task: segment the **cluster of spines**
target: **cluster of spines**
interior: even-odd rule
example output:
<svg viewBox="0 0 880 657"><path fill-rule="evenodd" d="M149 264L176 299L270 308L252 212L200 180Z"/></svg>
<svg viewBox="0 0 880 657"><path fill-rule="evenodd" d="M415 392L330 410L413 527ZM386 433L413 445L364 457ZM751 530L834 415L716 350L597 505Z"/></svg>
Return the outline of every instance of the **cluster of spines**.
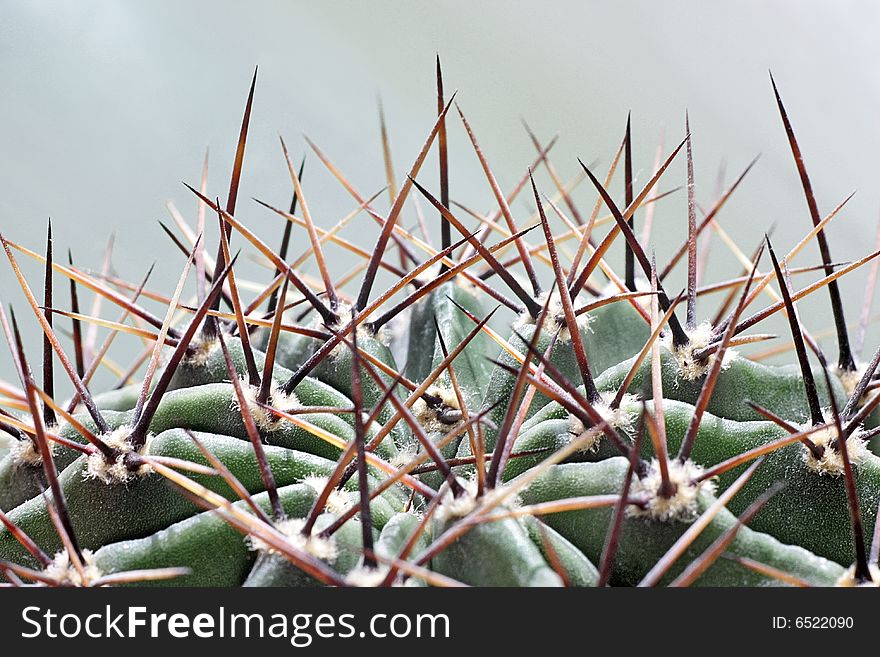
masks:
<svg viewBox="0 0 880 657"><path fill-rule="evenodd" d="M530 169L508 197L503 193L460 107L455 106L500 209L490 218L461 207L484 224L471 232L450 208L446 123L455 95L446 101L437 59L437 118L402 186L396 190L384 117L381 134L392 209L383 217L356 189L311 141L313 152L381 229L373 251L366 251L315 225L302 190L303 162L297 170L282 138L281 146L295 191L288 212L261 203L287 220L277 253L235 216L256 77L249 91L226 202L207 196L207 158L200 189L188 186L200 202L196 234L186 226L190 247L164 224L163 228L188 259L172 297L162 319L138 304L150 274L136 287L107 275L94 277L53 261L51 223L48 232L43 299L40 304L20 271L13 250L37 255L3 238L3 246L44 334L42 387L34 383L13 311L0 317L22 386L20 394L7 384L12 407L26 411L26 420L4 410L0 428L32 449L52 496L45 501L71 566L59 580L56 558L50 558L3 513L2 522L45 569L41 572L8 561L0 564L10 582L70 583L72 567L81 583L104 584L179 576L182 568L89 578L89 553L79 547L52 455L55 442L118 471L104 476L124 479L146 470L160 475L200 508L213 510L242 532L267 545L320 582L338 585L352 583L279 531L287 520L264 446L266 436L257 416L293 421L299 409L284 406L304 380L342 348L351 355L350 406L321 410L352 417L354 434L297 531L308 540L334 492L356 476L358 500L317 536L325 540L356 515L362 524L362 571L383 571L375 583L392 584L403 575L442 585L454 583L449 577L427 571L431 561L476 526L507 516L540 515L608 506L614 509L598 569L600 586L610 582L626 514L652 513L653 504L671 514L681 487L696 487L751 460L755 461L717 501L729 500L752 476L765 456L798 440L818 463L827 449L839 453L855 545L853 580L873 582L879 540L868 549L848 443L880 401L880 394L865 400L874 387L880 351L860 369L851 350L837 279L876 258L880 251L842 267L832 261L823 229L844 204L820 218L805 165L774 81L773 88L805 193L814 230L780 261L766 236L773 272L758 274L763 243L741 277L699 288L697 240L754 164L750 164L698 223L690 129L637 194L634 190L630 118L620 147L603 184L583 161L578 162L600 197L586 222L547 156L550 149L528 130L538 154L533 167L545 165L572 219L538 189ZM810 424L806 429L750 401L752 409L792 434L676 482L672 472L686 467L729 349L771 336L743 336L743 332L778 311L786 313L804 385ZM269 501L270 513L265 512L230 471L188 430L210 467L154 459L146 450L152 421L181 363L219 347ZM359 331L370 337L456 276L535 326L530 338L514 329L514 344L503 339L481 318L451 300L473 327L458 346L445 343L441 325L434 328L443 357L423 382L413 381L359 346ZM558 500L513 510L508 504L519 490L602 435L630 464L620 494ZM629 304L646 323L651 336L636 356L622 386L610 402L599 392L578 317L610 303ZM634 213L666 196L653 188L683 148L687 158L688 238L669 263L659 270L635 232ZM110 427L87 387L115 335L123 330L154 342L119 383L147 363L131 420L121 440ZM454 361L481 332L491 336L517 364L491 358L495 367L509 372L515 381L499 425L489 419L496 407L469 408L457 382ZM834 375L856 380L842 410L830 394L830 409L823 409L807 351L812 350L821 364L827 389L832 387L827 360L814 338L801 326L795 303L822 286L829 289L840 358ZM418 529L395 558L380 557L374 548L370 500L400 482L412 491L408 508L422 504ZM663 335L686 377L704 379L678 453L671 458L666 445L659 339ZM517 435L538 393L560 404L579 424L578 436L563 448L550 454L513 451ZM274 266L274 279L249 305L242 302L230 241L238 232ZM329 271L322 247L329 239L367 258L360 288L350 303L344 300ZM398 225L406 201L415 188L440 215L441 247L439 251ZM754 501L730 529L673 581L678 584L692 583L724 554L740 527L750 521L779 489L775 484ZM650 355L651 375L638 418L633 440L622 434L614 418L640 367ZM284 381L274 382L276 353L282 331L323 342ZM474 448L471 456L445 457L412 408L418 401ZM421 452L401 467L376 456L375 450L395 422L402 422L417 440ZM657 584L720 507L707 509L643 578L645 584ZM79 312L78 284L119 305L125 311L117 323ZM726 289L730 295L699 343L696 305L699 294ZM188 470L222 478L252 511L236 512L228 501L180 474ZM579 246L566 272L544 208L545 202L568 227L565 238L576 237ZM461 516L417 556L411 554L433 515L458 506ZM533 192L538 222L523 230L514 219L509 202L528 184ZM440 198L436 198L417 178L435 140L439 150ZM788 262L813 237L818 242L822 265L792 270ZM66 408L55 401L54 362L60 362L76 391ZM206 212L216 213L220 237L212 273L204 242ZM287 259L293 222L305 227L310 248L293 266ZM575 381L559 369L550 356L564 335L579 374ZM687 258L687 289L672 299L663 282L685 254ZM504 484L503 473L511 459L537 456L541 461L523 477ZM781 292L771 306L742 320L744 309L775 280ZM53 300L53 270L70 278L70 312L58 309ZM85 345L81 326L87 322L110 328L110 336L100 349ZM54 314L72 319L73 363L57 338ZM604 258L620 234L625 241L624 276L620 279ZM624 209L607 190L622 152L624 163ZM790 274L821 270L825 277L797 292L790 289ZM603 203L611 213L612 228L598 244L592 238ZM189 307L180 300L193 264L197 280L197 306ZM379 269L393 273L399 280L371 302ZM296 269L310 256L319 270L318 292ZM299 322L315 312L318 326L284 325L283 315L300 307ZM258 367L253 340L259 329L268 332L263 368ZM792 576L729 554L745 566L791 583ZM569 579L552 545L544 540L547 559L563 582ZM393 410L392 420L369 440L367 430L386 407ZM599 269L618 291L602 295L589 281ZM59 421L71 424L88 444L67 440L56 432ZM376 385L382 395L373 409L364 403L363 381ZM553 284L544 290L534 263L539 259L549 263ZM435 491L417 477L432 470L440 473L444 485ZM371 492L368 465L389 476ZM226 343L233 337L240 343L243 362L237 365ZM448 380L455 403L431 386L442 378ZM641 455L646 430L656 458L650 464ZM474 468L473 487L455 473L464 465ZM178 308L192 313L184 328L173 325ZM596 301L574 307L583 289L595 293ZM74 413L82 406L96 428L90 431ZM544 242L532 247L524 238L539 228ZM657 490L633 485L646 480L655 469ZM385 260L392 241L400 252L398 264ZM810 435L830 430L832 438L818 445ZM512 245L516 253L504 262L494 255ZM486 451L485 431L497 433L493 450ZM303 298L288 305L289 283ZM422 262L413 252L414 244L432 255ZM682 299L687 304L683 324L675 313ZM539 336L550 332L549 346L539 350ZM526 284L510 272L518 264L525 274ZM650 289L638 289L637 267ZM860 344L869 315L861 313ZM491 286L495 276L505 285L506 293ZM495 244L488 243L494 231L505 236ZM462 237L453 243L453 227Z"/></svg>

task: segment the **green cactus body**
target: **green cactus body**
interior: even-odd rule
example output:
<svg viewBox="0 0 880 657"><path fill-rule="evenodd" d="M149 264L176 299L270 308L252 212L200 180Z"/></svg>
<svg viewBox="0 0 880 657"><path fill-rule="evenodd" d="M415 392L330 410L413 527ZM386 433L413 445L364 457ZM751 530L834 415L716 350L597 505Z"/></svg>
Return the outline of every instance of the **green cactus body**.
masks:
<svg viewBox="0 0 880 657"><path fill-rule="evenodd" d="M476 525L459 538L448 548L432 559L432 568L438 572L473 586L531 586L552 587L561 585L561 579L547 563L539 548L535 545L523 524L513 518ZM433 534L438 537L449 525L441 521L434 524Z"/></svg>
<svg viewBox="0 0 880 657"><path fill-rule="evenodd" d="M407 543L419 528L420 520L415 514L402 512L395 515L384 526L376 544L377 553L387 558L396 558ZM429 538L426 532L422 530L412 552L417 554L427 547Z"/></svg>
<svg viewBox="0 0 880 657"><path fill-rule="evenodd" d="M810 469L805 446L797 443L770 453L754 476L728 505L731 512L740 513L775 481L785 481L785 487L771 499L750 524L753 529L773 535L783 542L802 546L814 553L848 566L852 561L854 552L843 475ZM698 463L711 466L786 435L785 431L770 422L737 422L706 415L701 423L692 457ZM865 452L854 466L854 475L867 533L873 532L876 510L880 500L880 457ZM674 453L680 445L692 412L692 406L668 401L665 406L667 434L670 449ZM719 488L723 490L743 471L741 466L719 476ZM649 443L644 453L651 454Z"/></svg>
<svg viewBox="0 0 880 657"><path fill-rule="evenodd" d="M776 481L786 481L786 486L770 500L751 523L750 527L774 536L784 542L803 546L815 553L847 565L852 560L853 545L842 474L814 470L809 467L806 449L799 442L770 453L761 467L727 507L734 513L740 513ZM770 421L739 422L706 414L702 418L691 458L697 463L710 467L789 435ZM514 451L546 449L552 452L569 444L574 438L571 419L551 419L535 423L521 432L514 446ZM867 532L873 531L874 513L880 500L880 458L866 451L854 467L855 479ZM679 448L693 414L693 406L672 400L664 400L666 435L670 452L674 454ZM593 449L575 454L571 461L595 461L615 456L618 451L604 440ZM505 479L511 479L537 464L542 458L541 454L512 461L505 472ZM720 490L726 489L745 468L745 464L719 475L718 484ZM647 459L655 456L650 442L644 441L641 454Z"/></svg>
<svg viewBox="0 0 880 657"><path fill-rule="evenodd" d="M804 395L803 378L796 365L784 366L769 366L736 356L721 372L707 410L717 416L734 420L759 420L764 418L747 405L747 401L759 402L763 407L792 422L804 422L810 418ZM694 404L702 387L703 377L689 381L681 376L678 364L674 357L664 348L661 353L661 361L664 396L670 399ZM624 361L603 372L597 379L596 384L600 390L616 393L632 365L632 361ZM633 393L640 393L645 389L644 376L650 377L650 366L647 362L642 364L629 389ZM821 369L815 372L822 407L828 406L829 401L828 389L822 381ZM837 378L832 378L835 398L841 406L845 403L845 394Z"/></svg>
<svg viewBox="0 0 880 657"><path fill-rule="evenodd" d="M615 457L596 463L582 463L554 466L525 489L521 496L524 503L529 504L582 495L617 494L622 488L628 465L626 459ZM619 551L614 566L613 584L636 585L690 525L680 521L660 521L632 516L623 521ZM799 547L786 545L767 535L742 527L727 551L736 555L749 558L799 576L816 585L831 586L843 575L843 568L834 562L818 557ZM600 559L613 509L603 508L559 513L546 516L545 521L593 560ZM718 560L696 583L707 586L759 586L772 584L773 580L756 574L731 561ZM714 519L666 576L665 581L669 581L735 522L735 516L723 509ZM701 491L698 498L698 509L703 512L715 498Z"/></svg>
<svg viewBox="0 0 880 657"><path fill-rule="evenodd" d="M449 351L461 343L474 325L455 304L459 305L477 317L482 319L485 310L476 290L466 286L463 282L457 280L443 285L415 305L410 322L410 332L407 352L409 356L405 373L413 379L420 381L425 379L433 369L445 358L435 328L439 326L444 343ZM487 387L491 373L491 365L485 356L492 352L492 341L482 332L469 343L452 365L469 409L477 409Z"/></svg>
<svg viewBox="0 0 880 657"><path fill-rule="evenodd" d="M248 544L248 540L213 512L202 512L145 537L107 544L94 552L94 563L103 575L137 570L175 567L185 563L192 569L192 574L175 581L175 585L188 586L223 587L241 585L252 571L257 556ZM280 487L279 494L288 517L305 517L316 498L316 492L312 487L301 484ZM268 495L261 493L253 496L253 501L269 512ZM234 503L240 508L245 508L245 502Z"/></svg>
<svg viewBox="0 0 880 657"><path fill-rule="evenodd" d="M281 555L270 552L263 552L258 557L243 584L246 587L288 587L315 586L320 583L298 568ZM357 565L360 558L362 548L361 529L358 521L348 521L334 534L333 543L334 555L326 560L336 572L343 575L351 572ZM328 513L318 517L315 527L319 532L336 519Z"/></svg>
<svg viewBox="0 0 880 657"><path fill-rule="evenodd" d="M317 157L357 200L358 210L330 231L310 212L294 167L295 208L281 214L286 229L277 252L234 211L249 122L243 121L227 204L191 189L224 226L210 267L214 224L189 245L175 237L188 262L172 296L53 261L51 229L44 257L1 236L0 241L44 336L42 367L35 377L17 316L0 305L0 332L9 342L17 382L0 382L0 459L0 578L66 586L108 583L201 586L429 585L526 586L670 584L682 573L701 573L691 584L714 586L764 586L796 582L821 586L880 584L879 545L871 545L880 501L880 431L873 433L879 413L858 410L877 401L879 352L865 361L850 344L837 286L843 277L877 256L835 265L821 225L785 259L764 239L776 280L765 279L759 251L749 277L717 285L731 291L714 327L700 320L704 296L697 287L697 228L690 220L688 242L664 268L653 266L646 240L632 231L648 204L662 202L659 182L680 151L692 156L687 135L636 195L631 148L620 148L629 181L623 210L589 167L579 164L601 199L588 223L549 216L532 170L506 198L466 121L466 131L491 186L497 214L471 225L450 200L446 126L454 118L440 85L440 108L424 147L386 213L377 195L368 201L314 144ZM81 337L86 321L154 343L140 359L115 368L125 373L111 390L90 391L93 346ZM836 369L800 322L795 302L828 286L838 346ZM749 343L774 337L746 332L777 311L787 318L795 356L789 365L765 365ZM279 272L267 286L243 278L226 239L233 236ZM407 217L417 192L441 218L439 243L422 224L417 238ZM361 211L379 226L372 252L338 233ZM121 321L84 315L76 293L85 289L126 310ZM324 250L344 248L360 260L341 289ZM674 266L687 253L689 289L674 302L663 288ZM80 401L71 418L55 398L59 360ZM421 167L439 141L441 198L434 198ZM822 430L767 454L753 467L750 453L809 426ZM18 260L44 260L43 299L33 293ZM821 265L798 271L797 251L813 238L820 243ZM531 190L538 224L517 227L513 211ZM782 301L752 315L758 280ZM70 305L54 297L54 277L70 277ZM610 267L617 237L626 242L623 274ZM805 288L794 286L806 270L824 277ZM810 189L805 186L813 226L821 221ZM777 94L796 161L804 165ZM68 357L63 347L71 321L75 353ZM706 550L720 539L729 540L724 555ZM310 249L291 262L287 251L296 244ZM671 568L664 558L673 545L680 551ZM191 275L202 276L191 306ZM566 192L564 200L575 219L582 219ZM598 218L604 203L614 223ZM187 238L186 218L174 216Z"/></svg>
<svg viewBox="0 0 880 657"><path fill-rule="evenodd" d="M29 463L14 454L7 454L0 462L0 510L7 511L39 494L45 486L45 477L41 463ZM78 457L78 452L63 446L57 446L54 453L54 461L59 470L64 469ZM130 413L118 412L106 412L102 415L112 430L127 425L130 421ZM80 443L85 443L85 439L69 424L64 424L58 433L66 439ZM84 414L76 417L88 429L95 431L94 422Z"/></svg>
<svg viewBox="0 0 880 657"><path fill-rule="evenodd" d="M198 509L166 483L164 479L154 474L139 476L128 482L108 484L94 477L83 476L89 464L81 456L62 472L60 478L70 509L71 518L83 548L95 550L106 544L151 535L194 514ZM203 442L229 469L250 492L259 492L264 488L256 464L253 450L247 442L226 436L201 435ZM282 486L293 484L314 476L328 476L333 468L333 462L308 454L267 446L266 454L277 483ZM39 544L45 552L52 554L61 549L60 540L56 534L42 497L35 497L12 510L9 517ZM157 435L149 444L149 454L187 460L196 463L206 464L204 457L189 437L182 430L170 430ZM380 526L401 508L402 500L391 491L387 496L378 498L374 504L374 519ZM14 561L31 559L6 529L0 529L0 557ZM234 493L221 479L194 474L192 479L230 499L234 499ZM95 523L96 508L100 513L103 521Z"/></svg>
<svg viewBox="0 0 880 657"><path fill-rule="evenodd" d="M598 579L598 572L594 564L575 546L555 530L533 516L523 516L523 523L530 537L548 563L552 563L556 558L570 585L574 587L591 587L596 586Z"/></svg>
<svg viewBox="0 0 880 657"><path fill-rule="evenodd" d="M631 357L640 351L648 337L649 331L644 319L626 302L615 302L587 313L580 331L590 367L594 376ZM484 407L496 406L492 418L496 425L501 425L515 382L515 377L505 369L497 366L492 373L483 402ZM550 362L571 381L581 384L581 375L570 340L557 340L550 357ZM534 335L534 324L525 323L507 341L522 354L526 351L522 340L531 340ZM550 401L539 392L534 398L527 414L528 419ZM545 330L537 341L536 352L543 354L549 346L552 334ZM507 365L516 366L517 362L506 352L500 352L499 361ZM494 448L494 432L487 431L487 449ZM463 443L461 456L470 455ZM604 379L596 379L598 383Z"/></svg>

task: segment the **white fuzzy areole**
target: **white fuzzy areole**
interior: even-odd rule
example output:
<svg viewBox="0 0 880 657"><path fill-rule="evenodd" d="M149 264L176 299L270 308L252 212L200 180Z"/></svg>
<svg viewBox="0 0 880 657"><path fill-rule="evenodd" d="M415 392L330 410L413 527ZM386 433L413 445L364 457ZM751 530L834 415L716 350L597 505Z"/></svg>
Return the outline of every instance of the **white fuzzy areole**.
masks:
<svg viewBox="0 0 880 657"><path fill-rule="evenodd" d="M866 370L865 364L857 364L856 370L852 371L847 370L837 367L836 373L846 394L847 398L851 397ZM868 395L864 393L858 401L857 407L861 407L868 399Z"/></svg>
<svg viewBox="0 0 880 657"><path fill-rule="evenodd" d="M458 497L455 497L446 483L441 490L441 501L435 513L435 518L442 523L450 519L461 518L468 515L476 509L479 503L477 496L477 484L475 480L469 479L458 479L458 480L465 492Z"/></svg>
<svg viewBox="0 0 880 657"><path fill-rule="evenodd" d="M79 587L87 586L93 581L101 577L102 573L95 563L93 553L88 550L82 550L82 575L74 565L67 551L63 550L57 553L50 564L44 569L44 574L54 580L60 585L75 586Z"/></svg>
<svg viewBox="0 0 880 657"><path fill-rule="evenodd" d="M715 481L708 480L697 483L698 478L703 474L704 468L690 460L682 463L676 459L671 459L668 463L669 480L676 488L675 494L667 498L659 494L662 483L661 473L658 460L654 458L649 465L647 474L641 479L637 478L633 481L630 494L634 497L645 495L648 500L645 508L635 505L628 506L626 512L628 517L647 517L664 522L674 521L693 522L699 515L698 496L702 489L714 495Z"/></svg>
<svg viewBox="0 0 880 657"><path fill-rule="evenodd" d="M41 466L43 462L42 455L35 443L32 439L16 440L12 439L10 446L10 457L14 462L36 467ZM54 455L59 445L51 441L47 441L50 452ZM50 429L50 432L55 433L57 432Z"/></svg>
<svg viewBox="0 0 880 657"><path fill-rule="evenodd" d="M192 347L184 357L184 363L188 366L196 368L204 366L209 360L211 355L215 349L219 348L220 343L218 338L212 337L206 340L199 337L193 341Z"/></svg>
<svg viewBox="0 0 880 657"><path fill-rule="evenodd" d="M347 512L355 503L355 498L356 494L352 491L340 490L334 487L331 491L326 502L325 510L335 515L340 516ZM313 488L317 494L322 493L330 478L315 474L304 478L302 483Z"/></svg>
<svg viewBox="0 0 880 657"><path fill-rule="evenodd" d="M347 584L354 587L363 587L374 588L380 586L390 571L389 566L381 565L374 567L367 567L361 564L348 573L345 579Z"/></svg>
<svg viewBox="0 0 880 657"><path fill-rule="evenodd" d="M667 333L661 340L662 345L673 355L677 363L680 374L685 380L692 381L702 377L710 370L717 356L717 352L712 353L702 362L693 357L695 352L703 350L711 343L713 336L713 327L707 322L703 322L693 329L685 331L689 339L687 344L678 348L673 343L671 333ZM721 369L726 369L738 356L737 352L731 349L726 349Z"/></svg>
<svg viewBox="0 0 880 657"><path fill-rule="evenodd" d="M429 406L421 396L412 405L411 410L414 416L427 432L438 432L445 433L458 426L459 422L452 424L447 424L439 421L437 411ZM435 384L429 387L424 393L439 398L444 406L461 411L460 405L453 389L447 386Z"/></svg>
<svg viewBox="0 0 880 657"><path fill-rule="evenodd" d="M568 420L568 432L573 436L577 438L584 434L587 430L581 420L569 413ZM588 453L596 450L601 442L603 435L600 431L591 435L591 437L585 441L584 445L578 450L582 453Z"/></svg>
<svg viewBox="0 0 880 657"><path fill-rule="evenodd" d="M327 327L333 332L338 332L351 322L352 314L352 306L348 303L340 301L335 312L339 320L339 324ZM356 335L358 339L376 339L383 341L382 336L373 331L369 325L364 322L360 322L356 328ZM333 348L330 353L328 358L335 359L346 353L350 353L350 346L344 341L340 340Z"/></svg>
<svg viewBox="0 0 880 657"><path fill-rule="evenodd" d="M839 367L837 369L837 375L848 397L854 392L856 386L859 382L867 369L864 365L857 365L856 369L852 371L843 369Z"/></svg>
<svg viewBox="0 0 880 657"><path fill-rule="evenodd" d="M478 487L475 479L463 478L456 479L465 491L459 497L455 497L446 482L440 490L441 501L434 515L438 522L445 523L446 521L464 517L470 514L482 505L491 505L494 498L504 495L504 488L485 489L482 497L477 497ZM514 508L519 503L514 499L509 498L498 504L499 508Z"/></svg>
<svg viewBox="0 0 880 657"><path fill-rule="evenodd" d="M408 445L395 454L390 461L390 464L394 467L400 469L406 466L414 460L418 456L418 452L415 446Z"/></svg>
<svg viewBox="0 0 880 657"><path fill-rule="evenodd" d="M269 410L256 403L259 395L259 386L251 386L248 382L246 376L241 376L240 385L250 413L259 429L266 431L275 431L285 422L284 418L277 416ZM270 391L268 403L276 409L288 411L302 406L295 392L285 393L274 381ZM241 408L236 394L231 401L232 409L240 412Z"/></svg>
<svg viewBox="0 0 880 657"><path fill-rule="evenodd" d="M558 291L554 289L548 305L546 319L543 326L543 330L552 335L558 331L558 342L567 343L572 339L570 328L564 324L564 309ZM514 323L514 330L527 325L535 325L536 319L526 311L518 316ZM587 312L576 317L576 323L580 331L588 331L592 318ZM541 306L547 303L548 293L545 292L535 300Z"/></svg>
<svg viewBox="0 0 880 657"><path fill-rule="evenodd" d="M97 450L88 456L86 467L83 471L83 477L87 479L97 479L107 484L125 483L135 478L144 476L152 472L152 468L145 462L135 470L131 470L125 463L126 455L135 451L129 440L132 427L123 425L110 433L99 437L110 447L120 451L114 462L108 462L102 453ZM148 453L152 435L148 435L147 441L139 453Z"/></svg>
<svg viewBox="0 0 880 657"><path fill-rule="evenodd" d="M322 537L313 529L311 535L306 536L302 533L306 520L301 518L290 518L280 521L275 525L275 529L286 536L287 542L296 549L322 560L331 561L337 556L337 548L334 537ZM258 537L251 535L248 539L251 550L259 552L273 554L278 554L277 550Z"/></svg>
<svg viewBox="0 0 880 657"><path fill-rule="evenodd" d="M876 564L869 564L869 571L872 581L868 582L857 582L855 578L855 565L850 566L837 581L834 586L841 587L880 588L880 567Z"/></svg>
<svg viewBox="0 0 880 657"><path fill-rule="evenodd" d="M823 449L821 458L816 459L806 445L801 445L804 462L809 469L820 475L841 476L845 472L843 460L840 450L831 445L838 437L836 429L832 427L811 434L807 437L817 446ZM857 465L866 458L869 452L866 441L860 437L860 431L855 431L846 441L848 456L852 465ZM803 426L805 431L809 426Z"/></svg>
<svg viewBox="0 0 880 657"><path fill-rule="evenodd" d="M602 401L593 405L594 410L613 428L627 431L631 430L639 411L638 398L634 395L627 393L622 397L620 405L615 409L611 409L611 403L617 394L607 391L600 393ZM587 431L582 422L573 415L569 413L569 432L576 436L580 436ZM603 439L604 433L598 431L580 451L585 452L595 451Z"/></svg>

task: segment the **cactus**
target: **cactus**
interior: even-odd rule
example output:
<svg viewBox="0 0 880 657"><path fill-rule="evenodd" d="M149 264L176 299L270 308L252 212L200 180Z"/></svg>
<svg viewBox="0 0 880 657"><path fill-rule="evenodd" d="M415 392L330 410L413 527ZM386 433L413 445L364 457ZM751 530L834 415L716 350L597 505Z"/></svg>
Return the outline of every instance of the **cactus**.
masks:
<svg viewBox="0 0 880 657"><path fill-rule="evenodd" d="M698 223L690 129L639 190L634 186L631 122L603 180L579 161L598 198L589 215L582 215L535 134L536 161L510 192L504 193L462 110L445 94L437 58L437 112L426 140L401 185L394 179L384 122L381 129L391 208L383 214L311 140L309 149L358 205L331 229L317 225L303 191L304 163L296 166L283 139L280 144L293 189L289 210L258 202L285 223L278 251L246 225L237 201L256 81L250 85L226 202L208 194L207 159L199 188L187 185L199 204L196 230L176 213L177 231L162 225L186 260L177 286L169 296L106 274L94 275L55 259L50 223L44 256L0 235L0 239L42 335L42 381L37 384L21 336L24 321L0 304L0 321L19 381L4 383L0 425L9 448L0 465L0 577L9 585L336 586L879 585L880 458L876 425L878 351L863 363L849 337L838 282L866 264L876 272L878 251L843 266L832 261L824 231L843 205L820 217L801 152L774 81L772 86L806 197L813 228L781 258L766 235L743 270L718 283L699 286L697 244L754 163L723 193ZM676 159L687 159L688 239L663 268L650 256L647 214L663 200L657 186ZM485 217L450 201L447 131L457 113L498 209ZM798 300L828 290L838 343L838 362L832 366L797 314ZM769 365L738 352L773 336L747 331L778 312L786 316L796 359L792 365ZM92 380L118 333L133 333L149 345L108 391L94 392ZM407 202L418 197L440 221L441 242L436 248L422 222L421 235L406 228ZM243 281L234 247L254 248L274 272L268 285ZM373 249L349 242L339 231L361 213L379 228ZM115 321L81 312L79 296L84 288L121 309ZM361 265L341 283L331 276L326 250L351 252ZM19 264L24 258L44 265L43 298L36 297ZM675 298L667 294L668 274L685 259L688 287ZM439 194L435 197L420 170L434 150L439 154ZM720 290L726 297L712 318L698 319L697 300ZM520 194L535 206L534 222L515 220L511 204ZM542 195L531 171L546 169L557 188L557 201ZM74 388L71 400L56 395L54 375L59 364ZM822 263L795 267L793 261L814 240ZM608 191L623 157L624 206ZM609 248L624 241L622 275L611 266ZM103 346L84 336L85 324L109 329ZM217 252L209 255L207 216L217 219ZM58 298L56 280L69 281L69 311ZM821 279L797 289L793 279L812 270ZM70 322L71 348L61 345L61 322ZM763 292L774 300L760 311L750 309ZM294 230L307 247L292 258ZM389 276L393 283L377 295L377 282ZM183 292L195 277L195 302Z"/></svg>

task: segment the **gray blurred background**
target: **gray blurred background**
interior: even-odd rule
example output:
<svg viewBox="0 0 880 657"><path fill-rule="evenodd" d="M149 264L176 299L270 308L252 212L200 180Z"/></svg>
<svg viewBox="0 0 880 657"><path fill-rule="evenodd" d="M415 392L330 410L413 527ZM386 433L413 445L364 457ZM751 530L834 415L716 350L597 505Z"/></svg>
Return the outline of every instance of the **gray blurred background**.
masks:
<svg viewBox="0 0 880 657"><path fill-rule="evenodd" d="M252 196L280 206L289 202L291 187L277 139L283 133L297 161L305 149L303 132L315 140L366 195L384 186L377 106L381 95L388 121L397 179L402 180L434 120L434 53L442 56L447 91L454 90L504 189L510 189L536 154L519 121L525 118L543 141L561 135L550 157L566 181L577 175L577 156L604 172L622 136L627 111L632 111L636 179L648 179L659 139L670 149L683 136L685 109L691 114L698 200L706 206L715 196L719 167L726 165L728 183L760 152L761 160L717 219L750 252L773 221L780 250L788 249L811 225L767 76L773 70L801 144L822 215L855 189L859 192L832 226L829 236L835 260L853 259L872 250L880 200L878 177L880 75L877 7L865 2L474 2L155 2L2 0L0 8L0 228L8 238L42 251L47 217L52 216L59 260L70 246L80 266L98 270L108 235L116 234L113 263L120 276L134 281L155 261L159 264L149 288L170 293L184 261L157 225L170 198L192 223L196 204L180 181L197 184L205 148L210 147L210 195L225 196L244 100L255 64L259 76L237 215L273 246L279 242L283 222L251 200ZM452 198L481 211L492 210L491 194L457 117L449 120ZM304 187L316 222L328 228L355 205L312 156L306 168ZM663 263L686 234L686 210L683 189L657 206L653 247ZM0 266L0 300L19 308L36 370L37 326L4 258ZM802 317L817 335L832 325L825 293L801 304ZM857 322L867 273L864 269L842 282L850 322ZM740 268L715 238L707 281L738 273ZM347 234L368 248L376 237L375 225L362 215ZM685 183L685 159L679 157L659 186L662 191ZM572 194L581 211L588 215L596 195L586 184ZM335 272L345 272L356 262L341 249L330 249ZM526 222L533 207L525 195L512 205L516 217ZM136 351L136 344L122 340L112 354L120 363ZM434 153L419 178L437 190ZM8 352L0 348L0 377L14 379ZM268 280L270 274L249 260L244 267L255 280ZM796 264L817 264L819 252L812 243ZM683 285L684 268L678 269L668 287L675 293ZM56 276L60 305L67 306L67 284ZM217 226L209 215L208 244L215 250ZM38 288L40 270L27 261L28 279ZM553 185L543 171L538 184L550 196ZM296 231L296 254L305 246L304 231ZM410 205L402 223L412 227L416 217ZM105 305L101 315L115 319L118 311ZM866 350L873 350L877 332L870 332ZM619 179L612 190L623 201Z"/></svg>

